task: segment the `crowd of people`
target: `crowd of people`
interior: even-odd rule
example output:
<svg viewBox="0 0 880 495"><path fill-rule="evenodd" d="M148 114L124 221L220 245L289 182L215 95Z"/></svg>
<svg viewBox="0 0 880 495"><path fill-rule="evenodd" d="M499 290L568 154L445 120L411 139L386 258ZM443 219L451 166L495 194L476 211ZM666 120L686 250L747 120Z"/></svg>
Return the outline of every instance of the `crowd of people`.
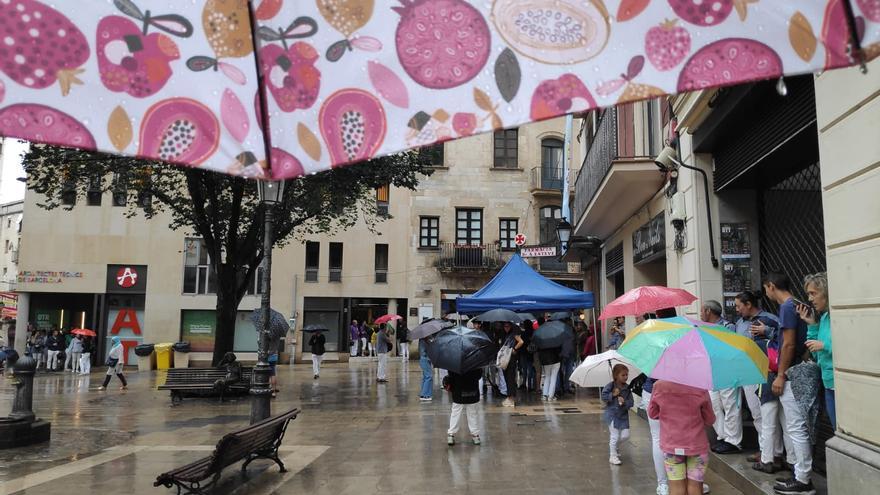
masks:
<svg viewBox="0 0 880 495"><path fill-rule="evenodd" d="M38 329L29 324L25 353L37 362L37 371L56 372L62 371L75 373L83 375L90 373L94 357L95 342L92 337L72 334L69 329L62 330L55 326L48 330Z"/></svg>

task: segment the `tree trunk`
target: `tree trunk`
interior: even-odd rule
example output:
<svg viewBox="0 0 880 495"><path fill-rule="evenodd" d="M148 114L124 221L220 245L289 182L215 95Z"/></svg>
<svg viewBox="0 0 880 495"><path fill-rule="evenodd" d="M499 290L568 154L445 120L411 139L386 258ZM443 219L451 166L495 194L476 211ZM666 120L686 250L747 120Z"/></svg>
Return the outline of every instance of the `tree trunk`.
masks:
<svg viewBox="0 0 880 495"><path fill-rule="evenodd" d="M219 279L217 298L216 311L216 319L217 323L213 356L213 366L216 366L226 352L232 352L234 344L235 325L238 307L241 300L238 296L235 281L228 281ZM254 331L255 339L258 334Z"/></svg>

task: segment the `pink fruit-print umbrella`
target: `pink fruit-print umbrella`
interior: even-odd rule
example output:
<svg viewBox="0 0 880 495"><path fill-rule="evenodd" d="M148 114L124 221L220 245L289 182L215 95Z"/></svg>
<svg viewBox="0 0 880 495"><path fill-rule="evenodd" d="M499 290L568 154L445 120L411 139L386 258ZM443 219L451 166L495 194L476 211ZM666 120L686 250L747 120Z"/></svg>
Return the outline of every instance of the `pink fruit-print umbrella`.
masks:
<svg viewBox="0 0 880 495"><path fill-rule="evenodd" d="M796 2L761 0L209 0L158 2L147 0L80 1L0 0L0 135L53 144L141 156L253 178L286 179L442 141L634 100L855 65L880 55L880 0L808 0Z"/></svg>

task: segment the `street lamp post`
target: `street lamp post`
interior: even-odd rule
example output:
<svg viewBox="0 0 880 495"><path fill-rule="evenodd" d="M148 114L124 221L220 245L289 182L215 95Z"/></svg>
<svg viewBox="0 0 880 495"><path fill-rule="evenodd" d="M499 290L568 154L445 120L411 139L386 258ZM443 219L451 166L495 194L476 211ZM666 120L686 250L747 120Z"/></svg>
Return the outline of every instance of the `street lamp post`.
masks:
<svg viewBox="0 0 880 495"><path fill-rule="evenodd" d="M258 181L258 187L259 199L264 211L263 264L262 284L263 288L261 303L262 327L259 332L258 347L258 360L253 372L250 393L253 397L250 418L251 425L271 416L270 399L273 391L269 381L271 370L268 362L269 346L269 336L271 289L271 257L273 242L274 207L283 199L284 181Z"/></svg>
<svg viewBox="0 0 880 495"><path fill-rule="evenodd" d="M560 245L560 256L562 256L568 248L569 241L571 234L572 230L572 226L564 216L557 224L556 229L557 237L559 241Z"/></svg>

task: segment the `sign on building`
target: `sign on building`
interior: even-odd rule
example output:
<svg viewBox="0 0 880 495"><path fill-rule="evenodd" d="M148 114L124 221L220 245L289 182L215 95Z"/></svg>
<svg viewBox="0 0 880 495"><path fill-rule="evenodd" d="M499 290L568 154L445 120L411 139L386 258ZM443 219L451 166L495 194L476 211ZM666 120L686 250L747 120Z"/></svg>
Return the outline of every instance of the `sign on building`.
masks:
<svg viewBox="0 0 880 495"><path fill-rule="evenodd" d="M553 257L557 256L557 251L556 246L533 246L529 247L523 247L520 252L521 257L526 258L549 257Z"/></svg>
<svg viewBox="0 0 880 495"><path fill-rule="evenodd" d="M652 261L665 255L665 212L662 212L656 216L633 233L632 239L633 245L633 263Z"/></svg>

